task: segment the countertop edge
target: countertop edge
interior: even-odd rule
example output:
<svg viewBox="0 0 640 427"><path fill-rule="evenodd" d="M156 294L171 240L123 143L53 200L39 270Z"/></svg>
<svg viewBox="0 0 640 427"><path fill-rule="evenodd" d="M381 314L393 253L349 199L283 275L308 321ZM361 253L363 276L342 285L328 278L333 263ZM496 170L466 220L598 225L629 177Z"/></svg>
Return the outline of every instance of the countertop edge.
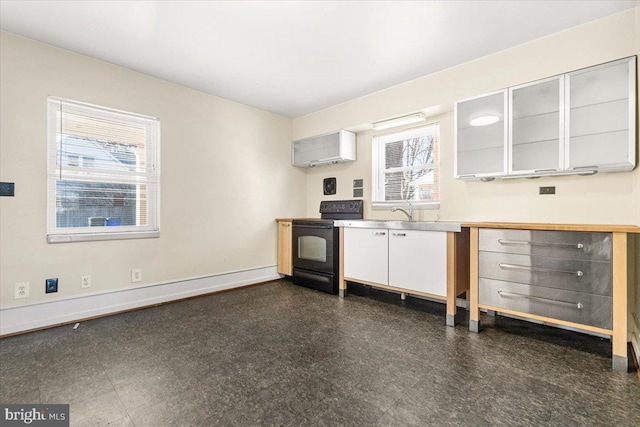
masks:
<svg viewBox="0 0 640 427"><path fill-rule="evenodd" d="M601 232L640 233L640 227L631 225L593 224L571 224L549 223L528 223L494 222L462 222L461 227L478 228L511 229L546 230L555 231L578 231Z"/></svg>
<svg viewBox="0 0 640 427"><path fill-rule="evenodd" d="M450 222L446 221L430 222L414 221L416 222L400 221L374 220L335 220L333 224L337 227L356 228L373 228L397 230L418 231L451 232L462 232L462 225L458 222Z"/></svg>

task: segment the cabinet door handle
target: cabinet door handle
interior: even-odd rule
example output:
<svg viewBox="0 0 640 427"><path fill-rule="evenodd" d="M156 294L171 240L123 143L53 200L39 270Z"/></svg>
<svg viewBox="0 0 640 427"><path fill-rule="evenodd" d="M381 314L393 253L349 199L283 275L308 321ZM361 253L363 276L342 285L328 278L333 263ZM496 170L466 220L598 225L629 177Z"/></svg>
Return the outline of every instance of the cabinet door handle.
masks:
<svg viewBox="0 0 640 427"><path fill-rule="evenodd" d="M540 267L536 267L526 266L514 264L500 263L499 266L502 269L522 270L538 272L546 272L567 274L574 275L578 277L582 277L584 275L583 271L579 270L575 271L567 270L559 270Z"/></svg>
<svg viewBox="0 0 640 427"><path fill-rule="evenodd" d="M527 295L499 290L497 292L501 297L506 298L512 297L513 298L521 298L534 300L539 301L552 303L562 305L566 305L571 306L579 310L584 308L584 305L580 302L574 302L558 300L547 298Z"/></svg>
<svg viewBox="0 0 640 427"><path fill-rule="evenodd" d="M372 233L373 235L382 236L386 235L386 232L374 232Z"/></svg>
<svg viewBox="0 0 640 427"><path fill-rule="evenodd" d="M405 237L406 235L406 233L399 233L395 232L391 234L394 236Z"/></svg>
<svg viewBox="0 0 640 427"><path fill-rule="evenodd" d="M528 241L512 240L502 239L498 239L498 242L502 245L519 245L541 247L560 248L577 249L579 250L584 249L584 244L580 243L575 244L555 243L539 243Z"/></svg>

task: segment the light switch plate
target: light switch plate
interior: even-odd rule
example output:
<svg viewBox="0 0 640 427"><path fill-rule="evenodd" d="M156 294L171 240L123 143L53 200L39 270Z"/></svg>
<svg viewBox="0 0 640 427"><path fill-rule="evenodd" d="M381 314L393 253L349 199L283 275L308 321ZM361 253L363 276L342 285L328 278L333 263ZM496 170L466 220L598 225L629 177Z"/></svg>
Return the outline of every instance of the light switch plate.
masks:
<svg viewBox="0 0 640 427"><path fill-rule="evenodd" d="M46 279L45 284L45 292L48 293L53 293L58 292L58 278L49 278L51 279Z"/></svg>
<svg viewBox="0 0 640 427"><path fill-rule="evenodd" d="M15 184L12 182L0 182L0 196L6 196L13 197L15 194Z"/></svg>

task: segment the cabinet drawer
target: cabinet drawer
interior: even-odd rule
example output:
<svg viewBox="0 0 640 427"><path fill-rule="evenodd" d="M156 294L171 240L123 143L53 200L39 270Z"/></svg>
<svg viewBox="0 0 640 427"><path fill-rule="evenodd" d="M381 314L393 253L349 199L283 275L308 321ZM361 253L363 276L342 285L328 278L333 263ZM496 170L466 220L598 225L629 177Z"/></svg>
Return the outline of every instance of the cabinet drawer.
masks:
<svg viewBox="0 0 640 427"><path fill-rule="evenodd" d="M612 296L612 266L611 262L554 258L548 257L500 253L494 252L479 252L479 277L533 285L608 296Z"/></svg>
<svg viewBox="0 0 640 427"><path fill-rule="evenodd" d="M590 260L597 261L612 261L612 238L611 233L560 231L496 229L479 229L479 250L484 251L530 255L538 255L557 258Z"/></svg>
<svg viewBox="0 0 640 427"><path fill-rule="evenodd" d="M511 310L523 313L530 314L591 326L612 330L612 297L603 296L537 286L533 286L517 283L480 278L479 283L479 304Z"/></svg>

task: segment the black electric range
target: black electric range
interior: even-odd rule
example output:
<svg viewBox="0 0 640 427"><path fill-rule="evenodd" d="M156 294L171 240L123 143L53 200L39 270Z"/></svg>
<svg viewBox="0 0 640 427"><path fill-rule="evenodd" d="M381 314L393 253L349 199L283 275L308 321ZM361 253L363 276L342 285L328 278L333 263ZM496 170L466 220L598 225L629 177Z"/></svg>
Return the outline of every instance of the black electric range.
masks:
<svg viewBox="0 0 640 427"><path fill-rule="evenodd" d="M339 262L340 257L339 250L339 229L334 226L334 220L363 219L363 200L342 200L340 201L322 201L319 210L321 219L294 219L292 225L293 282L298 285L307 287L333 294L338 294Z"/></svg>

